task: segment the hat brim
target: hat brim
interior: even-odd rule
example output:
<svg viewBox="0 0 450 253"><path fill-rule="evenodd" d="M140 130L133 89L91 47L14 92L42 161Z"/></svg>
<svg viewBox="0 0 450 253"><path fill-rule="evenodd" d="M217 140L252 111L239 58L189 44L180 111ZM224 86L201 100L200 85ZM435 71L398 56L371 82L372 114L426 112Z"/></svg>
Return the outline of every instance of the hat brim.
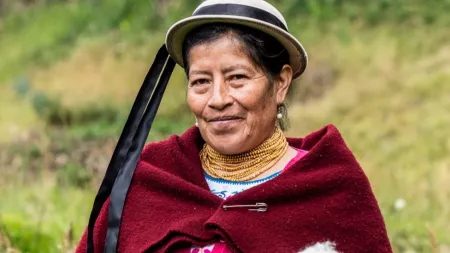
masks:
<svg viewBox="0 0 450 253"><path fill-rule="evenodd" d="M305 71L308 60L306 51L298 40L290 34L282 29L274 25L254 19L240 16L220 15L203 15L199 16L192 16L175 23L169 30L166 37L166 46L169 53L173 60L182 67L184 67L182 52L182 48L184 40L188 33L200 26L212 23L221 23L238 24L262 31L278 40L285 48L288 52L290 59L290 65L293 70L293 77L294 79L298 77Z"/></svg>

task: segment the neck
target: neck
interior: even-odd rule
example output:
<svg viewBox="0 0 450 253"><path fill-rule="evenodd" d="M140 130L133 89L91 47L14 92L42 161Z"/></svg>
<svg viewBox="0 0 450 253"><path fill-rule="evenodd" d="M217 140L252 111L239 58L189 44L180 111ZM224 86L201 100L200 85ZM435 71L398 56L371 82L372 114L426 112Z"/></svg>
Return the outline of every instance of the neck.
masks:
<svg viewBox="0 0 450 253"><path fill-rule="evenodd" d="M203 168L207 174L213 177L233 181L246 181L254 179L271 169L276 164L281 160L288 150L288 144L284 135L280 129L276 128L273 134L265 141L250 151L235 155L223 155L214 150L206 143L200 153Z"/></svg>

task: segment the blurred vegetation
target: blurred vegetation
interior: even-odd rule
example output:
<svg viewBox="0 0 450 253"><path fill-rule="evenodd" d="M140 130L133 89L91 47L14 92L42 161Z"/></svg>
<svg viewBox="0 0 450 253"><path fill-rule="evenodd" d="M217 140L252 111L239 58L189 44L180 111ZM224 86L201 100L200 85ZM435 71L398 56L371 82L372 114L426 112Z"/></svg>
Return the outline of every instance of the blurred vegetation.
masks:
<svg viewBox="0 0 450 253"><path fill-rule="evenodd" d="M166 30L179 19L189 15L200 1L196 0L66 0L0 0L0 133L0 199L0 252L14 249L21 252L69 252L76 243L86 225L94 195L136 93L157 49L163 43ZM447 30L450 22L450 0L430 1L408 0L272 0L285 15L291 31L307 47L311 63L305 75L293 85L293 92L289 98L291 128L288 135L301 136L332 122L339 128L369 177L385 218L391 240L396 252L449 252L450 238L450 188L447 183L450 179L450 84L450 35ZM178 67L171 81L148 141L158 140L172 134L182 132L194 122L185 104L185 76Z"/></svg>

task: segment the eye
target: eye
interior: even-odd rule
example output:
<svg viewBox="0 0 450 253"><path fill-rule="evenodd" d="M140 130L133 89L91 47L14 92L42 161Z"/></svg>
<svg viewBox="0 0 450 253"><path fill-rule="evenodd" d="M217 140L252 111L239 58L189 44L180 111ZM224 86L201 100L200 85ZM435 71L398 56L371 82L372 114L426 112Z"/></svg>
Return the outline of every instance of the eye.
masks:
<svg viewBox="0 0 450 253"><path fill-rule="evenodd" d="M246 78L248 77L242 74L237 74L232 76L231 76L230 80L241 80Z"/></svg>
<svg viewBox="0 0 450 253"><path fill-rule="evenodd" d="M192 83L191 81L191 86L193 86L207 84L209 83L209 80L207 79L198 79L194 80Z"/></svg>

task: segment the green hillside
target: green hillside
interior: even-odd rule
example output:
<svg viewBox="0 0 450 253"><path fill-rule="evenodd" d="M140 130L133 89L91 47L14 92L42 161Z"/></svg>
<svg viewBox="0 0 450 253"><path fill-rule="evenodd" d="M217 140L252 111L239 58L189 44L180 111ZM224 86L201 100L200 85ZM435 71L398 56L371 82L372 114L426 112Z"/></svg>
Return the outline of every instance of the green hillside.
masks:
<svg viewBox="0 0 450 253"><path fill-rule="evenodd" d="M87 222L94 195L133 100L157 49L162 45L167 28L182 17L188 16L200 1L193 0L175 1L112 0L36 1L0 0L0 133L0 253L13 248L21 252L69 252L77 242ZM293 84L293 92L289 98L290 136L302 136L329 123L337 126L369 177L385 218L395 252L450 252L450 111L450 14L450 1L389 0L271 0L286 16L291 31L304 45L310 55L310 64L306 73ZM182 70L177 68L171 80L149 140L157 140L182 131L194 122L185 104L185 78Z"/></svg>

